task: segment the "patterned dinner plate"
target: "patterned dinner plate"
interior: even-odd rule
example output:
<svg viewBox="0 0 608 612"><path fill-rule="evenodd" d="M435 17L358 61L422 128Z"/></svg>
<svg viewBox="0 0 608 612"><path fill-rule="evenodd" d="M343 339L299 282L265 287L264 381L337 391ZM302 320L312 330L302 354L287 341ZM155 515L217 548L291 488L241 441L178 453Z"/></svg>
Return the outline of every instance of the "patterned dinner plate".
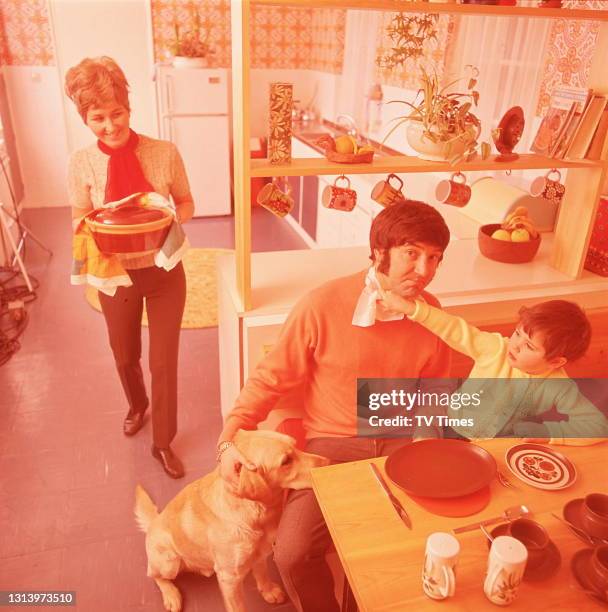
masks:
<svg viewBox="0 0 608 612"><path fill-rule="evenodd" d="M569 487L576 481L577 475L576 469L572 462L562 454L543 445L528 443L514 446L507 450L505 457L507 465L516 477L528 484L537 488L549 490L557 490Z"/></svg>

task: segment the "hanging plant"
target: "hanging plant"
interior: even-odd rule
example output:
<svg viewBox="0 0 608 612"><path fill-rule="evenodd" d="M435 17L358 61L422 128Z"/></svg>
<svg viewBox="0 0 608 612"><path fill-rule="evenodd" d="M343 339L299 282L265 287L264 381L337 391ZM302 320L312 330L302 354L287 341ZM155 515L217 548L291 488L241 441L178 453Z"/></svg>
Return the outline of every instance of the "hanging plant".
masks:
<svg viewBox="0 0 608 612"><path fill-rule="evenodd" d="M439 14L428 14L414 15L400 12L394 15L386 30L392 44L385 54L377 57L376 63L381 69L391 70L404 65L408 59L416 60L424 54L424 43L431 40L437 40L437 25Z"/></svg>

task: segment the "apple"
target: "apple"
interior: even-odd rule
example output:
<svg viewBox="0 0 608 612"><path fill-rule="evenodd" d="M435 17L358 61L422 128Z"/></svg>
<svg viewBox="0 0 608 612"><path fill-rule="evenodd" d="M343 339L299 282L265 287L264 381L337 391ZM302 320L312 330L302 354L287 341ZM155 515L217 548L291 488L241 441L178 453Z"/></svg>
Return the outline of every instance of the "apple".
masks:
<svg viewBox="0 0 608 612"><path fill-rule="evenodd" d="M507 230L501 229L496 229L491 236L494 239L505 241L511 241L511 235Z"/></svg>
<svg viewBox="0 0 608 612"><path fill-rule="evenodd" d="M526 229L520 228L521 229L516 229L512 231L511 236L511 240L514 242L526 242L530 240L530 234Z"/></svg>

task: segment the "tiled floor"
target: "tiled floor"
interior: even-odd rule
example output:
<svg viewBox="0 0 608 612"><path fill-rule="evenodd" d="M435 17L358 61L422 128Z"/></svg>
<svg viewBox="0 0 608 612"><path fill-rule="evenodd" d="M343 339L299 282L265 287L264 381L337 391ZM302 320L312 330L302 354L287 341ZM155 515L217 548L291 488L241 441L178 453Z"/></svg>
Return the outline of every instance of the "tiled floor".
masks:
<svg viewBox="0 0 608 612"><path fill-rule="evenodd" d="M126 406L114 367L102 316L85 303L81 288L69 286L70 252L69 210L56 208L27 211L26 224L55 252L51 260L30 239L27 244L26 269L40 281L37 300L28 307L29 325L20 340L22 347L0 371L0 590L76 590L79 610L95 612L126 610L163 610L160 593L147 576L143 534L136 529L132 512L135 484L140 482L161 508L185 485L214 467L214 446L220 427L217 327L181 332L179 432L172 446L186 464L187 476L178 482L168 478L150 454L151 435L149 421L134 438L124 438L121 429ZM253 213L253 249L258 251L307 248L288 226L260 208ZM178 577L187 612L224 610L216 580L187 575ZM186 227L193 247L233 247L233 227L231 218L196 219ZM292 610L291 605L270 606L262 600L249 579L247 591L248 610ZM143 354L147 355L147 338L144 332Z"/></svg>

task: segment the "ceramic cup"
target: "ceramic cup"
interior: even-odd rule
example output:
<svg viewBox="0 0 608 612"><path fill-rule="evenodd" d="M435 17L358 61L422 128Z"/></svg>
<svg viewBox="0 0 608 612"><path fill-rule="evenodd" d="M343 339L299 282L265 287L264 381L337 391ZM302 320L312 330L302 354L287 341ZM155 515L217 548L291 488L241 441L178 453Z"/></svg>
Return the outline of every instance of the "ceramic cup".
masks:
<svg viewBox="0 0 608 612"><path fill-rule="evenodd" d="M403 182L397 175L390 173L386 179L377 183L372 190L371 194L371 198L383 206L386 207L405 201L405 197L402 192ZM390 184L391 178L398 182L399 186L397 188Z"/></svg>
<svg viewBox="0 0 608 612"><path fill-rule="evenodd" d="M608 495L596 493L587 495L584 499L581 514L581 520L583 528L589 535L600 538L608 538Z"/></svg>
<svg viewBox="0 0 608 612"><path fill-rule="evenodd" d="M322 195L322 203L324 207L349 212L355 208L357 200L357 195L355 191L350 188L350 181L346 176L342 175L336 178L333 185L327 185L324 189ZM346 187L337 186L340 180L346 181Z"/></svg>
<svg viewBox="0 0 608 612"><path fill-rule="evenodd" d="M284 190L279 185L281 180L274 177L272 182L265 185L258 194L257 199L258 204L259 204L279 217L283 217L291 211L294 205L294 201L291 197L291 188L285 176L282 180L284 185Z"/></svg>
<svg viewBox="0 0 608 612"><path fill-rule="evenodd" d="M493 541L489 553L486 577L484 583L484 593L491 602L498 605L509 605L517 596L527 562L528 554L526 547L518 540L509 536L498 536Z"/></svg>
<svg viewBox="0 0 608 612"><path fill-rule="evenodd" d="M508 526L508 533L514 538L520 541L526 547L528 554L528 560L527 564L531 567L539 565L544 559L550 543L550 539L544 527L535 521L523 518L511 522Z"/></svg>
<svg viewBox="0 0 608 612"><path fill-rule="evenodd" d="M452 174L450 180L443 180L439 182L436 188L435 196L438 201L444 204L448 204L460 207L465 206L469 201L471 197L471 188L466 183L466 176L460 172Z"/></svg>
<svg viewBox="0 0 608 612"><path fill-rule="evenodd" d="M423 590L428 597L437 600L445 599L454 595L455 589L455 568L460 550L459 542L452 534L437 532L432 534L427 538L422 576Z"/></svg>
<svg viewBox="0 0 608 612"><path fill-rule="evenodd" d="M608 545L596 546L593 552L590 561L589 571L593 573L592 580L600 589L608 594Z"/></svg>
<svg viewBox="0 0 608 612"><path fill-rule="evenodd" d="M563 184L561 184L561 173L556 169L552 169L544 176L538 177L531 182L530 189L530 194L535 197L542 197L552 201L556 204L559 205L565 193L565 188Z"/></svg>

